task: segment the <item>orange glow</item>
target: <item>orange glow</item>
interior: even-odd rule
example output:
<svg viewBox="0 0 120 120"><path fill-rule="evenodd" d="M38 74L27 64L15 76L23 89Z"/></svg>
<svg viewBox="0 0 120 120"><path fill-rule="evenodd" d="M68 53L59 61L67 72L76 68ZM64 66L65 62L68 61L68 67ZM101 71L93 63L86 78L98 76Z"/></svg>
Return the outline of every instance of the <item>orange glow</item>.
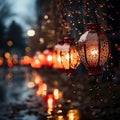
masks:
<svg viewBox="0 0 120 120"><path fill-rule="evenodd" d="M11 56L9 52L6 52L4 55L7 60L10 56Z"/></svg>
<svg viewBox="0 0 120 120"><path fill-rule="evenodd" d="M37 58L35 59L31 62L31 67L34 68L41 68L42 66L40 60Z"/></svg>
<svg viewBox="0 0 120 120"><path fill-rule="evenodd" d="M41 96L39 95L46 96L47 94L47 84L42 82L42 80L39 84L38 88L36 92L36 95Z"/></svg>
<svg viewBox="0 0 120 120"><path fill-rule="evenodd" d="M45 57L44 65L48 66L52 66L53 64L53 52L49 50L44 50L43 53Z"/></svg>
<svg viewBox="0 0 120 120"><path fill-rule="evenodd" d="M68 119L66 120L80 120L80 115L78 110L76 109L71 109L73 110L69 110L67 115Z"/></svg>
<svg viewBox="0 0 120 120"><path fill-rule="evenodd" d="M80 58L77 50L75 46L74 42L72 38L64 38L64 40L62 44L56 44L55 48L54 46L55 51L53 60L53 64L54 68L58 68L66 70L66 71L72 69L76 69L80 63Z"/></svg>
<svg viewBox="0 0 120 120"><path fill-rule="evenodd" d="M32 58L28 56L23 56L21 60L20 59L20 64L23 65L30 65L32 61Z"/></svg>
<svg viewBox="0 0 120 120"><path fill-rule="evenodd" d="M54 102L54 98L53 94L48 94L47 97L47 102L48 112L47 110L48 114L52 114L51 113L53 110L54 104L55 100Z"/></svg>
<svg viewBox="0 0 120 120"><path fill-rule="evenodd" d="M59 98L59 90L58 89L54 89L54 97L57 101Z"/></svg>
<svg viewBox="0 0 120 120"><path fill-rule="evenodd" d="M60 51L54 51L53 56L53 68L62 69L63 69L63 66L61 62Z"/></svg>
<svg viewBox="0 0 120 120"><path fill-rule="evenodd" d="M42 78L38 75L36 77L35 75L34 82L37 84L41 83L39 82L42 81Z"/></svg>
<svg viewBox="0 0 120 120"><path fill-rule="evenodd" d="M3 59L4 58L0 57L0 66L3 65Z"/></svg>
<svg viewBox="0 0 120 120"><path fill-rule="evenodd" d="M7 45L11 47L13 44L13 43L10 39L7 43Z"/></svg>
<svg viewBox="0 0 120 120"><path fill-rule="evenodd" d="M41 92L42 96L48 95L47 94L47 84L44 83L42 86L42 94Z"/></svg>

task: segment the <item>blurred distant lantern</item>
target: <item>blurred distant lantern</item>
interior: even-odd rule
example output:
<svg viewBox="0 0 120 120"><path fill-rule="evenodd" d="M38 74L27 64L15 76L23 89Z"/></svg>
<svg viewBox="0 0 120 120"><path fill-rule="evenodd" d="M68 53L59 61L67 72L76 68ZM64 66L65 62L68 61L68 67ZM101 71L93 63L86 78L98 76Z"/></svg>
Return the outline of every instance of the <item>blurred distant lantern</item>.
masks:
<svg viewBox="0 0 120 120"><path fill-rule="evenodd" d="M44 65L47 66L52 67L53 65L53 53L52 49L47 49L43 51L43 53L45 57Z"/></svg>
<svg viewBox="0 0 120 120"><path fill-rule="evenodd" d="M87 31L82 35L81 36L78 42L78 49L81 61L86 67L88 70L88 74L91 75L100 75L101 73L101 66L105 65L104 64L108 59L110 51L110 46L109 41L106 35L102 30L101 32L100 26L101 25L97 24L92 23L87 25Z"/></svg>
<svg viewBox="0 0 120 120"><path fill-rule="evenodd" d="M60 63L63 68L64 69L68 72L72 72L72 70L76 69L80 63L80 59L78 53L78 52L75 46L74 39L72 38L65 37L63 41L58 44L54 47L55 51L57 51L57 54L56 54L58 58L56 59L58 60L57 63L59 60L59 65Z"/></svg>
<svg viewBox="0 0 120 120"><path fill-rule="evenodd" d="M38 58L39 62L40 60L41 65L45 65L45 60L46 62L45 58L46 60L44 53L41 51L37 51L35 55L33 55L37 57L35 58Z"/></svg>
<svg viewBox="0 0 120 120"><path fill-rule="evenodd" d="M3 57L0 57L0 66L2 66L4 61Z"/></svg>
<svg viewBox="0 0 120 120"><path fill-rule="evenodd" d="M28 30L27 33L28 36L31 37L35 36L35 30L31 29L32 30Z"/></svg>
<svg viewBox="0 0 120 120"><path fill-rule="evenodd" d="M31 63L31 67L34 68L38 69L42 67L42 64L37 56L34 56L32 62Z"/></svg>
<svg viewBox="0 0 120 120"><path fill-rule="evenodd" d="M30 65L32 61L32 58L31 57L26 55L25 57L24 55L20 61L20 64L23 65Z"/></svg>

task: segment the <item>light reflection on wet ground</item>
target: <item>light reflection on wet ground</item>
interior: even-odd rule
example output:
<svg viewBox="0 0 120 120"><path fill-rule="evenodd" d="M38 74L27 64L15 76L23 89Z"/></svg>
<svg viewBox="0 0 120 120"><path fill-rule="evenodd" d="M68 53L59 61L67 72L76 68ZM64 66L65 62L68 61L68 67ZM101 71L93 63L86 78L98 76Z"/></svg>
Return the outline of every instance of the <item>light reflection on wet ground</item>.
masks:
<svg viewBox="0 0 120 120"><path fill-rule="evenodd" d="M115 119L119 119L120 107L120 101L119 103L120 97L118 91L120 87L117 84L109 83L106 85L100 84L102 85L96 85L92 86L92 88L89 86L83 85L82 77L80 80L80 77L75 79L74 78L70 80L67 79L63 77L65 77L54 71L49 70L50 73L45 69L41 71L34 70L29 67L22 67L18 66L18 67L14 66L13 68L0 68L0 120L86 120L90 120L95 118L97 120L102 120L103 116L106 119L113 118L110 120ZM93 97L92 101L89 97L88 94L89 92L89 95L93 96ZM104 94L110 98L105 97L103 93L103 92L108 94ZM86 95L86 91L87 89L87 93Z"/></svg>
<svg viewBox="0 0 120 120"><path fill-rule="evenodd" d="M62 91L60 91L57 87L53 89L48 85L47 86L46 80L45 82L46 76L45 78L41 76L34 70L28 67L15 67L11 68L5 68L7 69L0 68L0 97L0 110L1 108L0 116L0 120L54 120L52 119L59 120L65 120L65 116L62 109L62 104L58 103L57 103L58 99L61 101L63 101L59 99L62 99ZM69 117L69 113L71 117L67 120L77 120L79 119L74 119L74 114L69 111L70 112L66 115ZM53 81L56 87L58 85L57 81ZM53 114L53 109L55 108L56 105L56 109ZM52 90L53 92L53 93L51 92Z"/></svg>
<svg viewBox="0 0 120 120"><path fill-rule="evenodd" d="M11 68L8 68L4 69L0 68L0 104L0 108L2 112L0 112L0 120L10 120L8 119L15 120L20 120L18 119L25 120L37 120L38 118L39 117L34 114L38 114L37 111L38 111L42 113L44 109L43 109L40 108L43 107L42 102L42 100L38 97L35 96L35 90L36 90L34 86L33 85L31 89L28 83L32 80L32 71L30 68L24 67L15 67ZM41 111L39 110L41 109Z"/></svg>

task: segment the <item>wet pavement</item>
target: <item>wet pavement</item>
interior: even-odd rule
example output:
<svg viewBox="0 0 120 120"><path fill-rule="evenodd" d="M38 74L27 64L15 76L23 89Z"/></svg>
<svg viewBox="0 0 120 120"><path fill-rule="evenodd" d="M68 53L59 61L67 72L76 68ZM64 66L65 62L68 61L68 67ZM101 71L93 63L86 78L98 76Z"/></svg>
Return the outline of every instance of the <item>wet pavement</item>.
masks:
<svg viewBox="0 0 120 120"><path fill-rule="evenodd" d="M68 81L65 77L65 76L49 69L45 69L41 71L37 70L34 70L29 67L13 66L15 67L9 68L0 68L0 120L119 120L120 118L120 93L119 95L120 85L118 84L114 84L112 83L102 84L101 85L97 84L92 86L83 83L85 82L81 80L83 79L79 77L69 79L69 82ZM59 100L55 100L51 101L52 96L50 96L53 90L53 88L59 88L60 91L65 93L60 93ZM47 90L45 89L45 85L47 85ZM51 111L48 112L49 106ZM47 106L48 103L50 103L50 107L49 105Z"/></svg>
<svg viewBox="0 0 120 120"><path fill-rule="evenodd" d="M27 82L30 81L31 81L32 78L31 73L32 72L30 68L26 67L16 67L12 68L1 68L0 71L0 108L0 120L39 120L37 119L41 117L41 120L42 120L45 114L43 114L44 110L44 106L42 105L42 101L40 98L40 97L35 96L35 90L37 90L33 87L34 88L30 88L27 86Z"/></svg>

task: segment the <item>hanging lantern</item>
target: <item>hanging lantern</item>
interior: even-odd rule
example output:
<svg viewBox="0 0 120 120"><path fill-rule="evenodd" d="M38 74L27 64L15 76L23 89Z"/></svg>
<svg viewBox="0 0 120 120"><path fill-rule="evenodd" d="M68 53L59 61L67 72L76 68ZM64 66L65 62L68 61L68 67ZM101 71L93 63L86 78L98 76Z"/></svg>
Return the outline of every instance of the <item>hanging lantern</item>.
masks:
<svg viewBox="0 0 120 120"><path fill-rule="evenodd" d="M104 64L108 59L110 51L110 46L109 41L106 35L102 30L101 32L100 25L98 24L88 24L87 26L87 30L80 38L78 42L78 49L81 61L86 67L88 70L88 74L91 75L97 75L101 74L101 66L105 65Z"/></svg>
<svg viewBox="0 0 120 120"><path fill-rule="evenodd" d="M64 40L60 43L55 46L55 49L59 55L58 54L59 59L57 58L58 59L60 63L64 70L65 68L66 71L70 71L76 69L80 63L80 59L76 48L74 43L74 39L72 38L66 38L68 37L64 38Z"/></svg>

